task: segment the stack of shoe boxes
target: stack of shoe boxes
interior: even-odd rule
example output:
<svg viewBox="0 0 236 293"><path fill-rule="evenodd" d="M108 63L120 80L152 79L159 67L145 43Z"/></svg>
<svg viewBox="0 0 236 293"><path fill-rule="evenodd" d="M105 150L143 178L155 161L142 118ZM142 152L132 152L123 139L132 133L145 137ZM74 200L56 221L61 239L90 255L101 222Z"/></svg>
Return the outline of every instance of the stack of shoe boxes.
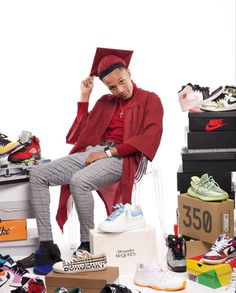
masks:
<svg viewBox="0 0 236 293"><path fill-rule="evenodd" d="M236 171L236 111L230 112L208 112L188 113L189 123L189 127L186 134L187 138L187 147L182 150L182 163L177 173L177 187L180 194L178 198L178 221L179 233L195 241L186 241L187 254L187 258L195 256L207 252L220 234L226 234L231 237L234 237L234 194L232 178L233 171ZM196 176L200 177L205 173L213 177L220 187L228 193L230 198L223 201L213 202L205 201L191 197L187 193L188 188L190 187L191 177ZM230 278L230 274L224 264L222 269L226 275L219 279L226 278L225 281L216 283L211 280L212 287L215 288L227 283ZM187 260L187 271L194 271L192 267L199 260L194 260L192 265L191 260L189 269ZM193 243L195 255L192 251L188 251L188 247L192 246ZM219 277L218 273L214 271L214 281ZM204 272L209 269L202 265ZM202 273L197 271L196 275ZM206 285L205 280L202 284Z"/></svg>
<svg viewBox="0 0 236 293"><path fill-rule="evenodd" d="M8 184L6 180L4 185L3 182L0 186L0 194L1 192L0 201L0 250L2 255L23 256L31 253L35 251L38 247L38 237L36 225L35 220L33 215L29 197L30 197L29 184L28 182L23 182Z"/></svg>

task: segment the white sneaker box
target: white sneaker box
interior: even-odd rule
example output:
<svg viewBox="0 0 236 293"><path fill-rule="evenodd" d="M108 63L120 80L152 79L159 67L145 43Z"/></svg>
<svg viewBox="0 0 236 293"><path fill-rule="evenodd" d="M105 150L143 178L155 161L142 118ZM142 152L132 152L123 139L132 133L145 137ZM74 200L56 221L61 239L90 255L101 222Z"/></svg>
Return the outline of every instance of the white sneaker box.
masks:
<svg viewBox="0 0 236 293"><path fill-rule="evenodd" d="M157 255L156 231L151 225L146 225L145 228L135 230L121 233L102 233L95 229L90 231L90 246L92 254L98 254L104 252L107 257L108 266L118 266L121 274L134 274L136 267L138 263L142 263L148 265L154 261L156 261Z"/></svg>

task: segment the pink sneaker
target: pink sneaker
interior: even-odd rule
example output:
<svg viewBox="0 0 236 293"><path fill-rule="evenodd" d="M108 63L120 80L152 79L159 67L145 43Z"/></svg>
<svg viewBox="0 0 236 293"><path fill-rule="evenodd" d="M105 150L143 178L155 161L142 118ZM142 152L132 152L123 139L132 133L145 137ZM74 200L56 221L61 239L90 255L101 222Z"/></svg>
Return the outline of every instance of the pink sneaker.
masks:
<svg viewBox="0 0 236 293"><path fill-rule="evenodd" d="M193 85L190 83L186 84L188 85L182 87L182 88L178 93L179 101L182 111L187 111L216 99L217 97L221 95L224 90L222 86L221 86L216 89L211 89L208 87L201 87L198 85Z"/></svg>

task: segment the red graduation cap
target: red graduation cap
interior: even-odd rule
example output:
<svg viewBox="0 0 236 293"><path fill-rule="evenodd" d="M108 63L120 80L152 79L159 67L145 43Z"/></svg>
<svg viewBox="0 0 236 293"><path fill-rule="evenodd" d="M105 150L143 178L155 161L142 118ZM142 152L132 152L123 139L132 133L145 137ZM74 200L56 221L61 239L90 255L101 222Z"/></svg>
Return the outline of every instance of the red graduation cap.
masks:
<svg viewBox="0 0 236 293"><path fill-rule="evenodd" d="M120 62L124 64L126 68L128 68L133 52L134 51L127 50L111 49L107 48L103 48L97 47L92 66L90 73L90 76L98 76L101 71L107 68L111 65Z"/></svg>

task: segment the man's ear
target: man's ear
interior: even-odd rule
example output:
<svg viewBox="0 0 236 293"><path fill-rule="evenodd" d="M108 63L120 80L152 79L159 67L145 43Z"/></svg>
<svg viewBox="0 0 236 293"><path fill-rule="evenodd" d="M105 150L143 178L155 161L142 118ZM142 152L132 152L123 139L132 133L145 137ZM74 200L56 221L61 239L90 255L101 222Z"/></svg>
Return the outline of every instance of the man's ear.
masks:
<svg viewBox="0 0 236 293"><path fill-rule="evenodd" d="M131 77L131 73L128 67L127 71L130 78Z"/></svg>

